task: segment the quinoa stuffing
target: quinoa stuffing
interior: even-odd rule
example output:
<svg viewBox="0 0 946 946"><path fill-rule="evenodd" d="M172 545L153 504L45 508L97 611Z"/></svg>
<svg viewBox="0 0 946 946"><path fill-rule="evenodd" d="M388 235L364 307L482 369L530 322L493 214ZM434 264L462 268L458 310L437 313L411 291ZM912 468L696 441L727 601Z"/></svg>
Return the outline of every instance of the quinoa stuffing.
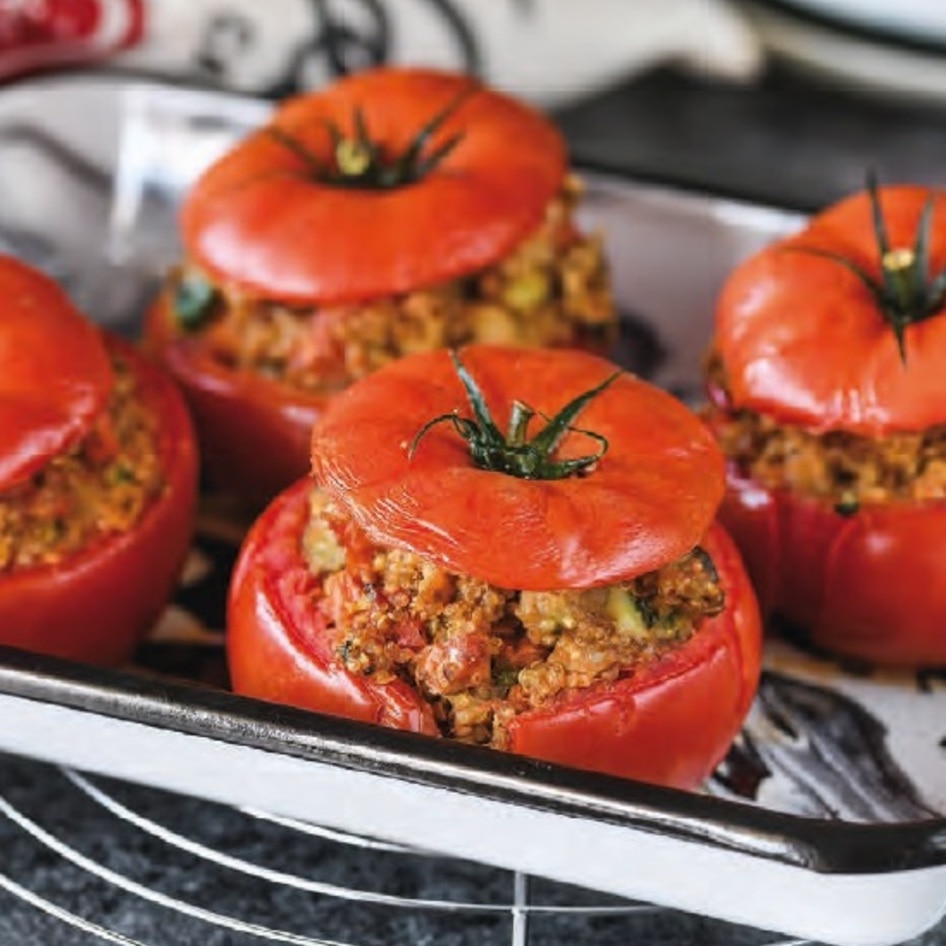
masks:
<svg viewBox="0 0 946 946"><path fill-rule="evenodd" d="M157 419L137 396L135 377L120 358L113 358L114 384L106 410L100 415L89 434L69 452L56 457L28 480L0 494L0 572L57 563L100 536L130 531L165 483L157 452Z"/></svg>
<svg viewBox="0 0 946 946"><path fill-rule="evenodd" d="M795 425L787 425L750 410L709 408L708 415L722 450L739 469L766 488L783 488L831 503L843 514L852 514L863 504L901 500L920 501L946 498L946 425L938 425L921 432L900 432L873 438L841 431L814 433ZM711 381L720 391L726 392L724 369L715 357L708 368Z"/></svg>
<svg viewBox="0 0 946 946"><path fill-rule="evenodd" d="M724 608L724 594L709 556L699 548L676 561L627 582L589 590L532 592L498 588L472 577L446 571L433 562L409 551L376 547L324 492L316 488L310 494L310 517L301 548L308 568L321 579L321 590L314 604L325 614L335 655L349 672L370 676L380 684L401 677L428 700L442 733L462 741L507 748L507 723L519 713L544 705L567 690L588 687L632 674L635 667L655 660L696 633L702 619L719 614Z"/></svg>
<svg viewBox="0 0 946 946"><path fill-rule="evenodd" d="M615 316L600 237L580 235L571 220L581 188L576 178L568 177L558 195L548 204L542 225L507 258L476 274L404 294L362 303L315 308L293 308L271 301L246 298L230 287L209 288L197 269L189 265L171 273L166 290L172 298L180 298L181 291L202 303L181 323L198 324L204 340L222 363L279 379L309 393L335 392L392 361L415 352L478 342L540 346L608 343L615 332Z"/></svg>

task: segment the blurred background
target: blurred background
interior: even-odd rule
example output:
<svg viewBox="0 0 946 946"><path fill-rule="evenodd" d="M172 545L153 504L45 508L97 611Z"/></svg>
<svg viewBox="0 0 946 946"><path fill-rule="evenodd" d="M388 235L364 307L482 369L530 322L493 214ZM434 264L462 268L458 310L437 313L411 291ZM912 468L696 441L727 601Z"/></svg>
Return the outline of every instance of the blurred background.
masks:
<svg viewBox="0 0 946 946"><path fill-rule="evenodd" d="M883 179L940 183L946 142L946 4L928 0L581 0L304 0L27 0L0 4L0 78L12 80L63 67L101 70L278 98L379 61L423 63L470 70L555 112L568 134L577 160L802 208L812 208L861 185L868 165Z"/></svg>

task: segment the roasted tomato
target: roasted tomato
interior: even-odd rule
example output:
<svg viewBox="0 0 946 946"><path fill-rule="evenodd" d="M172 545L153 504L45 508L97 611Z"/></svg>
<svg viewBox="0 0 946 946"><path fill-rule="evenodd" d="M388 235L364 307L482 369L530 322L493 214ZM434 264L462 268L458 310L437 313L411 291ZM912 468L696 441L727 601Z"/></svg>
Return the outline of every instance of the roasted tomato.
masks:
<svg viewBox="0 0 946 946"><path fill-rule="evenodd" d="M0 336L0 643L88 662L111 664L123 661L169 597L187 549L196 494L196 443L185 406L173 382L125 343L86 322L54 283L13 259L0 256L0 298L4 299Z"/></svg>
<svg viewBox="0 0 946 946"><path fill-rule="evenodd" d="M302 480L277 497L253 526L237 561L229 598L228 653L233 686L241 693L352 718L486 745L572 766L679 787L696 787L723 756L750 705L760 667L760 628L755 598L733 545L713 518L723 490L723 461L706 429L673 398L590 354L471 345L459 355L440 350L400 360L354 385L335 400L313 431L313 482ZM508 415L508 435L496 425Z"/></svg>
<svg viewBox="0 0 946 946"><path fill-rule="evenodd" d="M148 319L147 343L178 378L193 409L210 479L253 502L268 498L307 470L309 430L329 399L350 382L407 353L482 341L538 346L605 347L614 332L615 318L599 239L583 235L572 220L579 185L567 173L564 141L549 121L531 109L464 76L413 69L384 69L358 73L320 92L292 99L276 111L271 121L235 147L201 176L184 203L181 222L186 259L170 276Z"/></svg>
<svg viewBox="0 0 946 946"><path fill-rule="evenodd" d="M897 665L946 664L946 387L943 363L946 352L946 197L911 186L871 187L815 216L802 232L765 249L734 270L719 299L709 382L712 405L708 417L729 460L729 488L721 516L745 555L765 610L780 615L823 649L872 662Z"/></svg>

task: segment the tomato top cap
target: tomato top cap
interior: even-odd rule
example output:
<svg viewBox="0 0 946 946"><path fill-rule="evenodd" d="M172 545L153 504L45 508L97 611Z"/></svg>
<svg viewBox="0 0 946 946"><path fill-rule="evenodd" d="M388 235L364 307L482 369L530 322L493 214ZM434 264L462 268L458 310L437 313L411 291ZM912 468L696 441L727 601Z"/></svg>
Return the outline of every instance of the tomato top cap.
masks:
<svg viewBox="0 0 946 946"><path fill-rule="evenodd" d="M555 479L529 479L476 467L466 441L454 424L427 425L434 418L456 414L462 427L473 412L467 391L446 350L404 357L361 380L335 398L312 432L313 476L380 546L408 548L449 568L509 589L544 590L593 587L632 578L676 559L700 543L716 513L724 488L723 459L709 432L689 410L666 393L625 372L614 377L614 364L586 353L476 345L461 350L462 363L498 424L523 415L514 405L525 404L535 417L555 418L565 406L589 393L558 444L557 460L566 461L587 457L590 439L608 446L576 475Z"/></svg>
<svg viewBox="0 0 946 946"><path fill-rule="evenodd" d="M915 186L886 186L875 190L873 185L816 215L800 233L767 247L736 268L724 286L717 305L716 341L733 405L816 431L841 430L864 436L881 436L898 431L921 431L946 422L946 391L943 366L946 353L946 194Z"/></svg>
<svg viewBox="0 0 946 946"><path fill-rule="evenodd" d="M85 320L54 281L10 257L0 256L0 491L15 485L42 467L52 457L70 448L87 433L94 419L105 406L112 383L112 369L99 330Z"/></svg>
<svg viewBox="0 0 946 946"><path fill-rule="evenodd" d="M293 98L278 108L269 124L251 134L205 172L186 198L182 213L183 240L189 257L215 281L232 285L249 295L296 304L325 304L363 301L426 287L478 271L504 257L540 224L545 208L562 183L566 167L564 139L550 121L535 110L464 75L423 69L381 68L351 75L318 92Z"/></svg>

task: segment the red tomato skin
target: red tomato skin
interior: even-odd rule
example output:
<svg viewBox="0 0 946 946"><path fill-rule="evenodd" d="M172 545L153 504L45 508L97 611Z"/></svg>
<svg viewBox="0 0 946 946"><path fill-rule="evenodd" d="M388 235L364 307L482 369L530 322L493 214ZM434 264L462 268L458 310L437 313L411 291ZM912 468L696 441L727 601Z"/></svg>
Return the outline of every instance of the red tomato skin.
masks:
<svg viewBox="0 0 946 946"><path fill-rule="evenodd" d="M539 224L547 204L563 181L567 160L563 138L549 120L524 104L486 88L467 76L425 69L383 68L358 72L318 92L290 99L276 111L270 126L254 132L215 163L196 182L182 208L181 229L188 256L216 281L235 285L248 295L301 304L364 301L433 285L479 270L503 258ZM353 112L360 108L370 133L392 154L400 154L421 127L466 88L475 89L433 135L429 150L460 134L457 145L436 169L412 184L382 191L333 186L320 182L304 159L269 133L272 126L301 142L323 166L333 166L333 143L325 122L335 122L344 134L352 134Z"/></svg>
<svg viewBox="0 0 946 946"><path fill-rule="evenodd" d="M401 680L383 686L348 672L335 661L324 639L325 621L312 600L318 594L318 582L309 572L298 552L308 515L308 496L313 484L303 478L275 498L254 524L243 543L232 577L228 602L227 653L232 688L236 692L267 700L402 729L434 734L438 733L428 706Z"/></svg>
<svg viewBox="0 0 946 946"><path fill-rule="evenodd" d="M867 438L922 431L946 422L946 373L942 370L946 342L946 308L904 329L905 362L872 294L848 268L817 253L828 253L852 262L878 281L882 277L869 197L862 191L818 213L800 233L767 247L736 268L724 286L717 306L715 347L725 372L726 392L709 384L710 399L719 411L749 409L785 425L797 425L815 434L841 430ZM841 516L829 503L784 489L768 489L731 465L721 518L741 548L766 614L779 614L824 651L883 665L906 666L946 664L946 586L942 581L942 564L946 559L946 501L895 501L862 505L854 516ZM933 201L929 239L929 272L936 274L946 265L946 197L917 186L890 186L879 189L881 211L891 248L913 247L925 204Z"/></svg>
<svg viewBox="0 0 946 946"><path fill-rule="evenodd" d="M469 417L468 400L446 351L432 351L406 357L363 379L335 398L312 433L312 468L316 481L335 497L377 545L410 548L455 572L472 575L498 586L529 590L597 587L634 577L682 556L699 543L713 519L724 490L724 460L710 432L687 408L666 393L624 371L583 409L577 425L606 438L609 448L589 476L546 480L519 478L476 468L467 445L449 423L430 428L412 455L407 448L425 421L456 411ZM471 345L461 349L462 361L477 382L498 426L505 429L514 399L521 399L540 415L553 416L570 400L594 387L616 372L613 363L584 352ZM574 433L561 442L559 454L573 456L588 452L590 441Z"/></svg>
<svg viewBox="0 0 946 946"><path fill-rule="evenodd" d="M14 258L0 255L0 296L5 302L0 330L0 491L26 480L52 458L82 440L105 405L113 381L111 368L96 328L77 311L61 288L46 276Z"/></svg>
<svg viewBox="0 0 946 946"><path fill-rule="evenodd" d="M693 789L703 783L722 759L745 718L757 687L761 661L761 624L754 592L733 542L719 525L713 525L702 544L713 560L725 590L727 606L723 613L705 622L695 636L648 667L627 678L574 693L543 708L521 714L510 723L511 751L553 762L662 785Z"/></svg>
<svg viewBox="0 0 946 946"><path fill-rule="evenodd" d="M313 395L251 371L235 370L221 363L203 344L199 335L181 334L165 294L155 300L146 315L143 339L144 350L174 377L190 409L200 445L202 469L208 481L223 492L239 498L249 509L261 510L275 495L309 472L312 428L336 395Z"/></svg>
<svg viewBox="0 0 946 946"><path fill-rule="evenodd" d="M862 507L855 515L843 517L826 503L785 490L768 489L730 469L729 488L719 516L741 549L764 612L783 616L818 647L829 652L887 666L946 665L946 584L941 577L946 557L946 502L900 502Z"/></svg>
<svg viewBox="0 0 946 946"><path fill-rule="evenodd" d="M54 565L25 568L0 576L0 643L62 658L103 665L117 665L128 659L138 641L156 619L170 597L184 560L192 531L197 487L197 448L188 413L172 381L125 343L104 333L106 348L121 355L138 377L142 396L162 420L158 450L167 476L166 490L150 505L132 531L103 538Z"/></svg>
<svg viewBox="0 0 946 946"><path fill-rule="evenodd" d="M902 431L919 431L946 422L946 376L942 368L946 342L946 307L905 329L906 365L901 360L893 330L885 321L874 298L854 273L834 260L815 254L826 251L855 263L876 280L882 279L868 196L862 191L817 214L803 231L761 250L736 268L723 286L716 309L716 347L724 363L731 404L767 415L781 423L801 425L814 432L840 430L871 437ZM923 207L929 198L934 200L930 242L930 272L936 274L946 265L946 196L923 187L892 186L879 189L882 211L891 247L913 247Z"/></svg>
<svg viewBox="0 0 946 946"><path fill-rule="evenodd" d="M181 334L176 330L174 314L163 295L156 300L147 314L144 332L144 348L150 356L163 365L176 380L191 411L201 449L202 469L210 484L240 499L250 508L259 509L282 490L308 472L311 429L323 410L328 398L311 395L252 372L233 370L218 361L197 336Z"/></svg>
<svg viewBox="0 0 946 946"><path fill-rule="evenodd" d="M760 664L760 624L755 597L733 545L720 527L713 525L705 541L726 589L728 607L723 614L705 623L697 635L651 667L629 678L574 694L546 708L521 715L511 727L512 751L565 765L681 788L693 788L703 782L724 754L747 712L758 680ZM380 685L348 673L335 662L323 642L324 625L311 601L318 584L303 566L297 552L308 513L307 496L312 484L302 480L274 500L248 534L235 569L229 597L227 651L233 688L239 694L436 736L437 730L427 706L414 690L401 681Z"/></svg>

